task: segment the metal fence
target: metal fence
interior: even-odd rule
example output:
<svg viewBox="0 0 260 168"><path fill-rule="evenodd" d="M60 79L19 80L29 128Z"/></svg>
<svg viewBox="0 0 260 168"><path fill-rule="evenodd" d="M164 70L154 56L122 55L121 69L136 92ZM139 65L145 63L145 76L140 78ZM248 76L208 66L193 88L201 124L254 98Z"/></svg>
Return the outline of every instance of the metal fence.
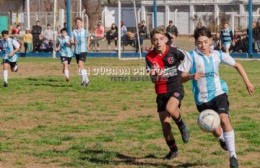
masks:
<svg viewBox="0 0 260 168"><path fill-rule="evenodd" d="M238 34L248 33L247 32L249 20L248 7L248 0L242 0L237 1L231 0L173 0L169 1L165 0L157 0L157 26L162 25L167 26L170 20L172 20L174 24L178 29L180 35L192 35L196 26L202 25L210 28L214 34L221 30L223 23L227 22L232 30L238 32ZM124 21L127 28L135 33L137 31L135 20L139 21L145 20L149 32L154 26L154 13L153 0L137 0L136 12L132 1L121 0L122 2L122 9L119 13L117 6L104 6L103 10L101 14L102 22L107 31L113 23L119 24L119 15L121 15L121 20ZM40 20L43 30L45 30L48 23L53 25L54 16L52 12L48 13L42 12L31 12L30 17L30 21L31 25L35 24L36 20ZM256 22L260 27L260 0L253 0L252 15L252 20ZM18 17L15 19L11 19L11 24L21 23L23 30L26 28L27 20L27 13L23 13L19 14L12 14L12 18ZM65 22L66 13L58 11L56 15L56 25L59 25L59 28L63 26L63 22ZM88 16L84 16L85 28L87 29L95 27L95 25L88 25ZM103 43L101 50L108 51L107 44L105 39L100 42ZM71 14L71 22L73 22L74 18L81 14L73 12ZM256 52L260 50L260 48L256 44L253 51ZM129 50L134 51L135 49L130 47ZM135 15L135 11L137 14L137 19ZM256 39L255 41L260 41L260 39ZM22 22L17 22L18 19Z"/></svg>

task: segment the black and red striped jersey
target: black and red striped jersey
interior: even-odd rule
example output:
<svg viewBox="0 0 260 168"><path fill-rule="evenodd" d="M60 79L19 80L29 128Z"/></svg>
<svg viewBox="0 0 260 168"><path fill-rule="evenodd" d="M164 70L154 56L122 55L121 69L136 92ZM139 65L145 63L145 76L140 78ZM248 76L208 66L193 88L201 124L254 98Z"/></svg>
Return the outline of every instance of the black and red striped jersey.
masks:
<svg viewBox="0 0 260 168"><path fill-rule="evenodd" d="M185 56L184 52L179 49L175 47L169 47L167 44L165 52L162 54L159 53L154 50L150 51L146 56L146 60L147 70L153 69L154 65L158 65L160 69L161 72L159 76L159 80L155 83L155 90L157 94L163 94L170 93L174 90L178 88L183 88L183 86L181 80L181 73L178 69L178 67Z"/></svg>

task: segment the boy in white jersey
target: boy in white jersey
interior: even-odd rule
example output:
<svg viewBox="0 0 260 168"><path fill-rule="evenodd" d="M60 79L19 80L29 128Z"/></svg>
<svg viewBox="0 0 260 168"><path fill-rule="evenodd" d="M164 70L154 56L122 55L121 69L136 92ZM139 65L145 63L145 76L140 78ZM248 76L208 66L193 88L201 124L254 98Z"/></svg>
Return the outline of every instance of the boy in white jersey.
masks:
<svg viewBox="0 0 260 168"><path fill-rule="evenodd" d="M230 162L230 168L238 168L238 163L235 148L235 138L233 129L230 122L229 115L229 104L227 94L227 86L225 81L221 80L219 76L219 66L221 62L222 62L234 67L239 73L242 77L250 95L254 92L254 87L249 80L245 71L241 64L237 62L228 54L221 52L222 51L211 50L210 47L212 43L212 38L211 31L205 27L195 29L194 35L196 46L196 50L191 52L187 54L183 62L179 67L179 70L183 72L182 75L183 81L192 80L193 91L194 97L198 111L200 112L206 109L212 109L216 111L219 115L221 120L221 127L213 131L212 130L213 135L219 139L221 147L229 152Z"/></svg>
<svg viewBox="0 0 260 168"><path fill-rule="evenodd" d="M69 71L68 66L70 63L73 56L73 52L71 48L70 39L70 38L67 34L67 30L66 28L62 28L60 31L61 35L59 39L58 37L58 48L57 46L56 51L59 51L60 55L61 61L63 64L63 72L65 76L67 82L69 82Z"/></svg>
<svg viewBox="0 0 260 168"><path fill-rule="evenodd" d="M86 60L87 52L89 51L89 47L90 41L89 34L83 27L82 19L79 17L78 16L75 20L75 23L76 29L73 30L72 36L71 43L74 44L74 51L75 55L79 70L80 76L81 74L82 81L81 85L83 86L87 86L89 83L89 81L87 71L84 66L84 64Z"/></svg>
<svg viewBox="0 0 260 168"><path fill-rule="evenodd" d="M17 62L18 58L18 54L17 53L20 49L20 44L15 40L10 38L7 30L4 30L1 32L3 40L1 42L3 46L3 54L4 52L3 61L3 73L4 83L4 87L7 87L8 85L8 70L10 67L12 72L17 72L18 70Z"/></svg>

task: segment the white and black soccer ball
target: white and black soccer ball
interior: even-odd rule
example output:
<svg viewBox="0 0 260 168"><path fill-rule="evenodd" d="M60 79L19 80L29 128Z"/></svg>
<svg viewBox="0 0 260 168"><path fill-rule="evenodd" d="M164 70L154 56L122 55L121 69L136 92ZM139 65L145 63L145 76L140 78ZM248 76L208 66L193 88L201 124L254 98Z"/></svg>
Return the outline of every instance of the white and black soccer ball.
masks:
<svg viewBox="0 0 260 168"><path fill-rule="evenodd" d="M201 129L207 132L211 132L219 127L220 123L220 119L219 115L216 111L209 109L207 109L201 112L200 113L197 120L197 123Z"/></svg>

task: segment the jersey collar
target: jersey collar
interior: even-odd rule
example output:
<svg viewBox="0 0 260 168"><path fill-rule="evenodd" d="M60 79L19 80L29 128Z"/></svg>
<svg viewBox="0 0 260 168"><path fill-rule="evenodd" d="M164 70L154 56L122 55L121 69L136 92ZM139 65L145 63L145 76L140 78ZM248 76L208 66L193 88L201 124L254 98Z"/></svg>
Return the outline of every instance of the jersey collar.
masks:
<svg viewBox="0 0 260 168"><path fill-rule="evenodd" d="M197 53L201 56L203 56L208 57L205 55L196 47L195 52L196 50L196 54ZM210 49L210 55L209 58L213 52L214 51Z"/></svg>
<svg viewBox="0 0 260 168"><path fill-rule="evenodd" d="M162 60L167 54L169 50L169 46L167 45L166 44L166 49L165 50L161 55ZM159 53L155 51L158 55L159 54L161 53Z"/></svg>

